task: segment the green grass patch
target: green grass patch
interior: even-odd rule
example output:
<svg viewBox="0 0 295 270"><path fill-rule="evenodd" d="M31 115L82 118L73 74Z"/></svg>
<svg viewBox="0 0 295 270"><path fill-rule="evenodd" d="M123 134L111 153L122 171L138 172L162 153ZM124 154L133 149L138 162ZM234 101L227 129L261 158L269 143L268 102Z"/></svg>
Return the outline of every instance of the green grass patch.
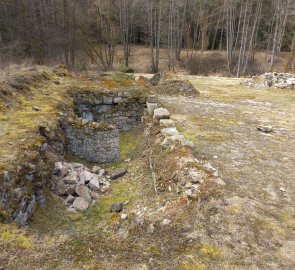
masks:
<svg viewBox="0 0 295 270"><path fill-rule="evenodd" d="M115 82L121 84L119 83L123 83L130 80L134 80L134 76L132 74L128 74L120 72L118 72L113 75L113 79Z"/></svg>
<svg viewBox="0 0 295 270"><path fill-rule="evenodd" d="M183 127L179 124L176 124L177 130L184 136L186 140L192 141L195 145L196 147L199 143L199 139L197 134L192 130L188 130Z"/></svg>
<svg viewBox="0 0 295 270"><path fill-rule="evenodd" d="M8 121L8 119L9 119L7 115L1 114L0 115L0 122L3 121Z"/></svg>
<svg viewBox="0 0 295 270"><path fill-rule="evenodd" d="M215 259L219 257L221 253L221 251L220 249L208 244L205 244L201 246L199 250L200 255L204 257L208 257L212 259Z"/></svg>
<svg viewBox="0 0 295 270"><path fill-rule="evenodd" d="M136 153L136 151L141 143L144 139L143 129L134 129L133 130L125 132L121 132L120 135L120 143L121 159L123 160L134 157L134 156Z"/></svg>

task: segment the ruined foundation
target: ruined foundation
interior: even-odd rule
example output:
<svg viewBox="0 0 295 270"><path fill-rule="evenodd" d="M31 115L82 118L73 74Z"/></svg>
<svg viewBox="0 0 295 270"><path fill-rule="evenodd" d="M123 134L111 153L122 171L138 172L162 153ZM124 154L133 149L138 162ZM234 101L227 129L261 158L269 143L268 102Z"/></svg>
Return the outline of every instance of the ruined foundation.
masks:
<svg viewBox="0 0 295 270"><path fill-rule="evenodd" d="M68 125L66 129L66 135L68 143L68 149L74 154L80 158L88 161L102 163L115 162L120 160L119 133L118 129L110 126L104 129L94 125L95 123L83 125L79 125L77 124Z"/></svg>

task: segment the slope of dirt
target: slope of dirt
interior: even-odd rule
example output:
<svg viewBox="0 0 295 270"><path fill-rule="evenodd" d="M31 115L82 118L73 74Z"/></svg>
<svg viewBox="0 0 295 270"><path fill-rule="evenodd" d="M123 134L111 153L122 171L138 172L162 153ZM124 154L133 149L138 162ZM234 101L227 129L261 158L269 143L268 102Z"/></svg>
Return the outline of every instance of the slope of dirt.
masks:
<svg viewBox="0 0 295 270"><path fill-rule="evenodd" d="M178 127L197 145L198 156L211 162L218 168L222 179L228 184L222 197L217 200L213 200L196 214L194 223L195 229L194 236L200 241L204 241L219 251L217 258L208 262L209 269L294 269L295 261L295 210L294 206L295 194L295 174L294 170L295 158L295 93L287 90L268 90L260 91L239 86L239 79L212 78L208 79L190 77L193 84L201 91L201 96L195 99L190 99L183 97L162 97L162 103L173 112L178 123ZM257 130L258 125L272 125L274 133L265 134Z"/></svg>

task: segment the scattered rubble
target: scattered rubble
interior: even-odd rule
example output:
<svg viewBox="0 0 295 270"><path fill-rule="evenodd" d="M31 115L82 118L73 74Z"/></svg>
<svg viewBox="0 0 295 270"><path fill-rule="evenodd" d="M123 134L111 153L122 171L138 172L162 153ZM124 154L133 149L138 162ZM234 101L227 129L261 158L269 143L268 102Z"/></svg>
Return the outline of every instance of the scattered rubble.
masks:
<svg viewBox="0 0 295 270"><path fill-rule="evenodd" d="M111 186L109 179L117 179L121 177L127 173L127 169L119 169L109 176L107 175L105 170L95 166L90 170L83 165L78 163L56 162L53 171L52 177L54 185L53 189L56 194L64 198L65 204L69 206L67 211L71 213L76 213L86 211L91 203L99 199L99 193L104 193L109 191ZM117 209L121 208L117 204Z"/></svg>
<svg viewBox="0 0 295 270"><path fill-rule="evenodd" d="M185 136L180 133L175 126L175 122L170 118L171 116L170 112L165 108L158 108L152 111L147 110L144 118L147 127L145 133L149 150L149 160L153 181L155 193L168 191L183 194L191 199L195 199L200 195L202 186L209 181L214 184L219 185L225 185L225 183L222 179L218 178L218 173L216 169L211 166L211 164L202 165L194 155L194 143L186 139ZM153 96L149 99L152 103L146 103L148 104L157 104ZM150 135L154 133L155 137Z"/></svg>
<svg viewBox="0 0 295 270"><path fill-rule="evenodd" d="M279 73L273 72L271 73L266 73L260 76L255 76L250 79L246 80L243 84L244 85L252 87L259 89L262 89L270 87L278 88L283 89L295 89L295 79L294 75L286 73Z"/></svg>

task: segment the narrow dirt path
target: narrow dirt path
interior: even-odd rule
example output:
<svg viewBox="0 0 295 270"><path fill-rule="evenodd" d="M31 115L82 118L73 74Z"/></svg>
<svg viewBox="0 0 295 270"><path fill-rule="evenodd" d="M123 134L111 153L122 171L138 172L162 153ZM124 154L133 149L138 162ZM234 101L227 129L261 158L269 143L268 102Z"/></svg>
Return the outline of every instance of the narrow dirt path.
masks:
<svg viewBox="0 0 295 270"><path fill-rule="evenodd" d="M197 152L197 156L207 162L208 161L218 169L221 177L227 184L222 193L222 200L213 200L208 207L200 210L195 222L195 237L220 251L218 258L209 260L209 269L295 269L295 117L295 93L279 90L268 90L260 91L241 87L237 81L224 81L220 87L203 87L201 82L193 81L202 94L196 99L181 97L160 97L161 102L174 114L179 129L189 138L195 141ZM256 130L259 125L272 125L275 132L267 134Z"/></svg>

